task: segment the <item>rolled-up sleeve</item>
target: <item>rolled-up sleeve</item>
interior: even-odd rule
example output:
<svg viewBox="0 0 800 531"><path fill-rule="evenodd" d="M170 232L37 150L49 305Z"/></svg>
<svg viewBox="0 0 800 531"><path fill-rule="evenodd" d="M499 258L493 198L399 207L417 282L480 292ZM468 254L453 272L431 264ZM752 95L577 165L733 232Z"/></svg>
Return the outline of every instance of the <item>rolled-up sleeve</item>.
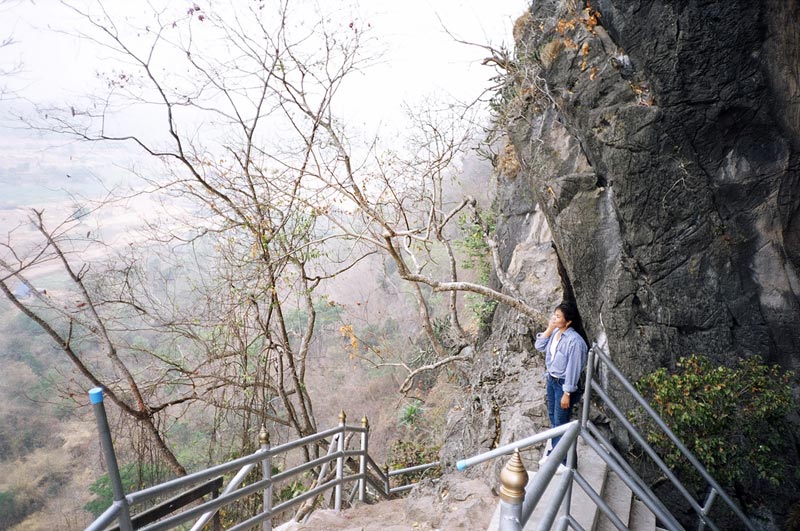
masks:
<svg viewBox="0 0 800 531"><path fill-rule="evenodd" d="M580 375L586 363L587 347L585 343L579 335L575 334L574 336L569 338L569 344L564 346L567 362L564 378L563 391L571 393L577 391Z"/></svg>

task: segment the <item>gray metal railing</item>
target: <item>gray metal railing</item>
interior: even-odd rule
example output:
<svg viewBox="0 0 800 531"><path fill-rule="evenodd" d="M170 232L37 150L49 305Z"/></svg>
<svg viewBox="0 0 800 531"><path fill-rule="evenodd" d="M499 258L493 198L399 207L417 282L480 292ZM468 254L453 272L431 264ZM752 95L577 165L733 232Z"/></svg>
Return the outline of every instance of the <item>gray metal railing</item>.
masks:
<svg viewBox="0 0 800 531"><path fill-rule="evenodd" d="M191 531L200 531L222 507L260 492L263 496L262 508L259 513L230 527L227 531L244 531L260 524L262 531L272 530L272 517L333 489L334 509L340 510L343 502L342 487L349 482L355 484L350 502L357 492L359 501L365 501L368 483L377 495L386 499L413 487L415 483L391 487L390 478L423 471L439 465L439 461L397 470L381 469L368 453L369 425L365 416L359 426L347 426L345 412L340 413L339 426L271 448L267 432L264 428L259 435L260 448L249 455L128 494L124 493L104 406L102 389L96 388L88 392L93 406L114 497L113 502L85 531L101 531L116 522L121 531L160 531L173 529L194 520ZM236 473L219 496L142 527L135 526L130 513L137 507L153 499L186 491L200 483L228 473ZM328 454L273 475L270 463L273 457L304 446L328 443ZM273 506L273 485L318 467L320 471L314 488ZM245 478L260 462L262 470L262 479L240 488ZM360 434L360 448L356 450L346 449L347 433ZM358 473L345 476L345 461L349 458L358 458ZM335 463L335 478L327 480L331 463Z"/></svg>
<svg viewBox="0 0 800 531"><path fill-rule="evenodd" d="M684 527L638 475L624 457L616 451L611 443L589 419L593 392L602 401L688 503L697 516L697 530L701 531L706 527L719 531L719 527L713 522L710 515L711 507L719 497L747 529L754 531L755 527L740 508L652 408L606 354L593 344L589 352L581 422L575 421L458 462L458 470L504 455L514 454L504 470L520 468L518 451L558 435L564 435L552 452L551 457L542 465L533 480L520 492L508 487L501 472L500 531L519 531L523 529L558 469L559 464L567 457L567 468L537 526L537 530L550 530L555 522L557 530L565 530L568 526L579 530L583 529L570 513L570 504L573 482L580 487L618 530L625 531L627 527L577 469L577 443L580 438L586 443L653 513L663 527L672 531L684 531ZM595 376L601 362L699 473L709 486L709 493L701 506L605 391ZM519 479L507 481L520 483Z"/></svg>

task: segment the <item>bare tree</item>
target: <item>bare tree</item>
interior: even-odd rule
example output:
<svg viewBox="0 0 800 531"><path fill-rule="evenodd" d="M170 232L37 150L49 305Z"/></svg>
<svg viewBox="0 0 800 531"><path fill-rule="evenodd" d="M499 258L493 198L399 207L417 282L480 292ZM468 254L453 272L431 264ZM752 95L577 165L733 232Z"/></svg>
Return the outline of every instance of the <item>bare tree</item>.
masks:
<svg viewBox="0 0 800 531"><path fill-rule="evenodd" d="M305 379L316 319L315 292L320 284L344 271L373 251L354 245L344 252L329 246L332 238L319 226L320 210L316 205L330 203L330 191L321 189L309 168L321 163L315 150L321 141L319 120L297 115L299 99L319 116L330 113L331 102L345 77L360 66L355 53L362 34L351 29L335 37L324 22L290 24L286 1L273 14L257 1L238 11L208 12L195 5L184 11L154 8L146 22L129 26L116 19L99 2L86 9L64 4L87 22L78 36L99 46L119 60L119 66L102 74L104 94L54 108L42 108L42 122L30 122L30 126L88 141L131 144L162 164L160 177L139 174L149 191L192 213L191 219L174 217L168 224L153 227L152 241L170 246L203 244L215 246L215 277L206 276L202 296L208 313L177 312L175 301L154 296L136 274L141 273L135 258L106 274L107 289L117 292L117 300L148 315L149 325L188 341L206 358L194 366L152 351L147 354L173 366L174 374L189 375L193 386L202 381L218 391L197 398L242 413L246 424L271 421L291 427L299 437L316 431L313 408ZM140 113L150 126L121 130L115 114ZM222 54L215 44L224 42Z"/></svg>
<svg viewBox="0 0 800 531"><path fill-rule="evenodd" d="M196 4L183 12L171 7L153 8L146 22L122 24L98 2L85 9L66 4L86 22L78 36L103 48L120 65L101 74L105 84L101 95L42 110L43 121L31 121L29 125L89 142L129 144L161 164L157 174L137 171L149 190L191 215L153 227L152 241L181 246L214 246L214 275L205 274L195 308L178 311L168 298L154 296L142 281L135 281L135 259L115 271L117 300L149 316L149 324L193 345L195 365L148 351L191 386L210 390L191 397L242 413L245 424L270 420L288 426L300 437L316 430L312 402L305 383L307 363L316 323L315 294L321 285L372 253L381 252L392 261L400 278L408 282L417 303L419 322L436 357L421 365L382 359L408 371L401 390L408 391L415 376L455 362L469 361L476 336L463 326L458 294L467 291L506 304L530 318L539 318L498 265L497 246L474 198L450 198L445 192L472 137L463 116L453 110L418 114L413 137L393 152L376 141L360 145L337 116L335 104L345 81L370 61L360 51L367 33L358 21L327 15L315 22L299 12L300 22L292 21L286 1L273 13L258 1L211 13ZM459 265L456 221L463 218L480 226L495 264L498 287L463 280ZM432 295L446 292L446 330L436 326ZM247 390L243 399L232 390Z"/></svg>
<svg viewBox="0 0 800 531"><path fill-rule="evenodd" d="M526 303L513 281L504 274L499 258L498 245L479 204L472 196L456 198L446 192L457 176L459 161L472 144L471 120L463 116L463 109L444 108L440 111L415 109L413 116L412 135L403 142L404 149L369 153L372 160L354 161L347 137L342 127L328 117L317 115L298 98L295 102L307 116L315 116L327 137L319 149L332 150L339 157L317 155L317 160L335 160L335 164L319 165L314 169L324 188L340 195L339 203L351 205L349 210L325 208L321 211L343 234L379 249L394 262L400 278L410 283L417 301L420 322L436 355L435 360L420 366L404 361L381 363L403 368L407 374L400 391L407 392L415 378L421 373L437 369L452 362L470 361L476 334L466 334L460 322L457 294L467 292L507 305L532 320L543 320L542 312ZM485 283L463 280L456 243L464 236L456 225L459 220L473 227L482 239L498 283L497 288ZM450 326L436 334L429 292L447 293L447 317Z"/></svg>
<svg viewBox="0 0 800 531"><path fill-rule="evenodd" d="M69 235L70 225L75 224L75 220L69 221L50 229L46 226L42 211L32 210L31 221L40 237L39 243L33 246L24 254L19 253L19 246L12 245L10 237L0 247L4 252L0 259L0 291L21 311L41 327L61 349L81 375L92 385L104 387L111 401L125 414L144 426L166 461L175 473L181 475L186 472L167 443L159 426L159 415L167 409L196 398L198 389L167 399L159 390L158 381L152 378L152 371L131 368L119 340L115 336L112 323L116 320L106 307L112 302L96 297L87 283L88 264L77 264L70 259L71 247L75 242ZM28 273L49 262L55 262L67 278L67 288L60 294L41 292L28 277ZM22 289L12 291L9 284L12 279L18 282Z"/></svg>
<svg viewBox="0 0 800 531"><path fill-rule="evenodd" d="M0 101L6 98L12 93L5 83L7 79L21 72L22 68L21 62L17 60L8 60L6 53L10 51L17 42L12 33L7 35L0 35ZM16 0L2 0L0 3L0 16L5 16L15 5L21 3Z"/></svg>

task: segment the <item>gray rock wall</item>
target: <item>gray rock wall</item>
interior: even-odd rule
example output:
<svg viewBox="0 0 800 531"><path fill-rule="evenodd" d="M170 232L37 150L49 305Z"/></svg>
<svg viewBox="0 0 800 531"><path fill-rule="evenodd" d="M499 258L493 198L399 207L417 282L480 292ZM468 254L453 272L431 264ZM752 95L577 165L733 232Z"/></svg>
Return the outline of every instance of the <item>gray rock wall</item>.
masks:
<svg viewBox="0 0 800 531"><path fill-rule="evenodd" d="M534 305L548 311L570 289L578 302L589 338L603 341L615 362L634 380L657 367L672 365L680 356L700 352L723 364L735 356L757 354L788 369L800 370L800 76L800 3L791 0L672 1L594 0L592 10L571 0L537 0L515 26L518 58L506 99L508 127L520 169L515 177L498 180L499 234L505 267ZM463 409L455 413L442 458L449 462L545 428L541 356L532 350L532 334L537 326L500 307L496 313L491 334L472 374ZM534 227L536 213L550 226L554 250L543 231Z"/></svg>
<svg viewBox="0 0 800 531"><path fill-rule="evenodd" d="M797 77L800 52L796 28L800 18L796 2L626 2L606 0L594 4L599 12L572 10L560 2L536 2L521 34L516 105L523 109L510 125L523 174L552 228L555 243L592 338L606 332L610 353L633 377L689 353L704 353L722 361L732 354L757 354L791 368L800 368L800 261L797 253L800 236L800 94Z"/></svg>

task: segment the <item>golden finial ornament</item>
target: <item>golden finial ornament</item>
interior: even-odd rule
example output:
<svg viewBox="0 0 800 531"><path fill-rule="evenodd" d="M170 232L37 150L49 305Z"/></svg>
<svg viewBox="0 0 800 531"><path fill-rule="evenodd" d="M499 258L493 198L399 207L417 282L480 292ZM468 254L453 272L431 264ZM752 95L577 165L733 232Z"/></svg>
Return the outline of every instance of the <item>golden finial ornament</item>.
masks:
<svg viewBox="0 0 800 531"><path fill-rule="evenodd" d="M361 420L361 426L366 429L369 429L369 423L368 419L366 415L364 415Z"/></svg>
<svg viewBox="0 0 800 531"><path fill-rule="evenodd" d="M515 449L511 458L502 470L500 474L500 498L508 503L517 504L523 501L525 494L525 487L528 481L528 474L521 459L518 449Z"/></svg>
<svg viewBox="0 0 800 531"><path fill-rule="evenodd" d="M270 438L269 433L264 425L262 425L262 426L259 433L259 443L262 445L266 445L270 443Z"/></svg>
<svg viewBox="0 0 800 531"><path fill-rule="evenodd" d="M341 411L338 417L340 424L344 424L346 421L347 416L344 410L341 410Z"/></svg>

